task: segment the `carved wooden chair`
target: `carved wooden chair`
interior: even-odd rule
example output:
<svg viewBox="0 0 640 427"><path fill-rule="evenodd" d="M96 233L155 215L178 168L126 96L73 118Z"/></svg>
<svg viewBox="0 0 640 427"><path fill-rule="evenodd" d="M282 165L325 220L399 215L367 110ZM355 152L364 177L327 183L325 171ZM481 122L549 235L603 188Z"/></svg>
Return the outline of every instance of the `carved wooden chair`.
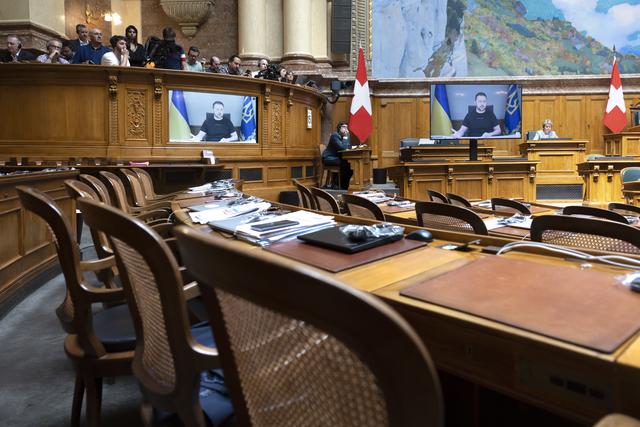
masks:
<svg viewBox="0 0 640 427"><path fill-rule="evenodd" d="M488 233L486 226L480 217L474 212L466 208L454 205L435 202L416 202L415 207L418 226L422 227L477 234L482 235L487 235Z"/></svg>
<svg viewBox="0 0 640 427"><path fill-rule="evenodd" d="M585 218L573 216L555 215L534 216L531 226L531 240L541 242L596 250L640 254L640 229L626 224L600 219Z"/></svg>
<svg viewBox="0 0 640 427"><path fill-rule="evenodd" d="M503 198L491 198L491 204L492 210L501 212L505 212L520 213L524 215L531 215L530 209L524 204L520 202L514 200Z"/></svg>
<svg viewBox="0 0 640 427"><path fill-rule="evenodd" d="M424 345L405 320L381 300L306 267L294 265L273 254L239 247L237 243L181 226L176 231L180 248L189 268L197 278L211 321L227 383L234 406L238 425L273 426L287 425L374 426L443 426L442 398L436 371ZM397 363L391 363L390 355L403 355Z"/></svg>
<svg viewBox="0 0 640 427"><path fill-rule="evenodd" d="M176 196L183 193L183 191L179 191L165 194L157 194L154 187L152 178L150 174L143 169L139 168L130 168L138 177L143 187L145 196L150 202L154 202L164 200L170 200Z"/></svg>
<svg viewBox="0 0 640 427"><path fill-rule="evenodd" d="M346 207L347 211L350 216L383 221L385 221L385 217L383 212L380 207L373 202L365 198L356 195L348 194L342 194L341 197Z"/></svg>
<svg viewBox="0 0 640 427"><path fill-rule="evenodd" d="M449 200L450 204L462 207L468 208L472 208L472 204L465 198L462 196L455 194L451 193L447 193L445 197Z"/></svg>
<svg viewBox="0 0 640 427"><path fill-rule="evenodd" d="M450 202L447 197L443 194L437 191L433 190L427 190L427 197L429 201L434 202L449 204Z"/></svg>
<svg viewBox="0 0 640 427"><path fill-rule="evenodd" d="M336 199L329 193L319 188L315 187L310 187L309 189L314 198L316 205L317 209L324 212L332 213L336 214L340 214L340 208Z"/></svg>
<svg viewBox="0 0 640 427"><path fill-rule="evenodd" d="M161 209L149 209L132 206L128 202L125 186L118 176L108 171L100 171L99 173L104 179L105 184L109 189L114 201L112 205L120 209L129 215L133 215L146 222L155 224L164 222L168 222L168 218L171 214L167 210Z"/></svg>
<svg viewBox="0 0 640 427"><path fill-rule="evenodd" d="M143 412L144 421L148 424L153 420L151 406L178 414L185 426L207 426L199 398L202 371L220 367L217 349L200 344L192 334L187 312L183 281L177 262L167 244L151 227L115 208L87 199L80 199L79 204L88 225L107 235L114 249L117 265L122 278L125 295L132 314L136 334L138 338L132 365L133 372L138 380L144 397ZM227 398L226 410L231 413L231 405Z"/></svg>
<svg viewBox="0 0 640 427"><path fill-rule="evenodd" d="M151 196L147 194L137 173L127 168L121 168L120 171L127 181L129 185L134 206L148 210L159 209L171 209L171 200L169 199L154 201Z"/></svg>
<svg viewBox="0 0 640 427"><path fill-rule="evenodd" d="M622 214L609 210L587 206L576 205L572 206L567 206L563 208L562 215L579 215L605 219L618 222L625 224L630 224L627 220Z"/></svg>
<svg viewBox="0 0 640 427"><path fill-rule="evenodd" d="M316 210L317 208L315 199L309 188L300 183L297 179L292 179L297 191L302 207Z"/></svg>
<svg viewBox="0 0 640 427"><path fill-rule="evenodd" d="M613 202L608 204L608 209L618 213L624 216L633 216L637 217L640 216L640 206L637 206L624 203L617 203Z"/></svg>
<svg viewBox="0 0 640 427"><path fill-rule="evenodd" d="M87 426L98 426L100 422L102 395L102 378L131 374L131 364L135 342L135 335L130 314L124 302L124 294L122 289L95 288L82 277L84 272L112 268L115 264L113 255L104 259L89 261L80 261L80 250L67 220L56 204L45 194L33 188L18 186L16 190L24 208L34 213L47 223L52 233L58 256L65 280L67 293L64 302L55 312L63 328L68 334L64 342L64 350L74 366L76 374L70 424L75 427L80 425L82 401L86 390L86 410ZM100 311L93 312L93 305L99 303L113 305Z"/></svg>

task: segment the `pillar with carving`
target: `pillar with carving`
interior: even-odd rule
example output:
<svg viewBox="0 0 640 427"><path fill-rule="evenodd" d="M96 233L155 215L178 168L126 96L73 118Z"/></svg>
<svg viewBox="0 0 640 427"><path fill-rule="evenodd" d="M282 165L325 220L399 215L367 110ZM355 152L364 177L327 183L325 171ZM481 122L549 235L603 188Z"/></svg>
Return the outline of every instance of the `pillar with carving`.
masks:
<svg viewBox="0 0 640 427"><path fill-rule="evenodd" d="M281 62L286 66L292 66L296 69L315 68L315 63L312 51L312 16L311 0L283 0L284 28L284 54Z"/></svg>
<svg viewBox="0 0 640 427"><path fill-rule="evenodd" d="M239 55L242 59L244 65L257 65L259 59L266 57L266 4L264 0L238 0L238 39Z"/></svg>

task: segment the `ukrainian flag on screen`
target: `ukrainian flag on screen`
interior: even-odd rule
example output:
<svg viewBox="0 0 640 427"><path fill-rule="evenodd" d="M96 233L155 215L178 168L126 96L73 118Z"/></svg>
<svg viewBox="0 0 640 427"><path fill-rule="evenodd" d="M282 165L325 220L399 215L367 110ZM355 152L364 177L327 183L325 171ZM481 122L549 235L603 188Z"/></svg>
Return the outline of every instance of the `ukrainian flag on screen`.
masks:
<svg viewBox="0 0 640 427"><path fill-rule="evenodd" d="M184 92L181 90L172 90L169 106L169 126L170 140L186 140L191 139L192 136L190 128L184 96Z"/></svg>
<svg viewBox="0 0 640 427"><path fill-rule="evenodd" d="M516 132L520 132L521 124L521 118L520 99L517 85L509 85L507 96L505 114L505 119L504 121L507 134L515 134Z"/></svg>
<svg viewBox="0 0 640 427"><path fill-rule="evenodd" d="M243 137L243 140L256 140L256 124L255 103L253 97L245 96L243 100L242 114L241 129L241 133Z"/></svg>
<svg viewBox="0 0 640 427"><path fill-rule="evenodd" d="M450 112L446 90L445 85L438 84L434 86L434 93L430 94L433 98L431 113L431 135L438 136L447 136L452 134L452 126L450 116Z"/></svg>

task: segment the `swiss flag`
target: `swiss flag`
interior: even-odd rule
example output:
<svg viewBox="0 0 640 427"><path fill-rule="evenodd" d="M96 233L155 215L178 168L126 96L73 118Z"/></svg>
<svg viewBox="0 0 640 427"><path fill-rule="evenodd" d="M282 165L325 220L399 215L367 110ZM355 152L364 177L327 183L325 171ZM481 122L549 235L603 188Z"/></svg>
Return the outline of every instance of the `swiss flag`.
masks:
<svg viewBox="0 0 640 427"><path fill-rule="evenodd" d="M604 125L614 133L618 133L623 130L627 123L626 112L621 81L618 68L615 57L614 58L609 94L608 100L604 117Z"/></svg>
<svg viewBox="0 0 640 427"><path fill-rule="evenodd" d="M366 69L366 65L363 50L361 47L359 53L354 91L354 95L350 109L349 128L352 133L363 143L368 139L372 131L372 112L368 81Z"/></svg>

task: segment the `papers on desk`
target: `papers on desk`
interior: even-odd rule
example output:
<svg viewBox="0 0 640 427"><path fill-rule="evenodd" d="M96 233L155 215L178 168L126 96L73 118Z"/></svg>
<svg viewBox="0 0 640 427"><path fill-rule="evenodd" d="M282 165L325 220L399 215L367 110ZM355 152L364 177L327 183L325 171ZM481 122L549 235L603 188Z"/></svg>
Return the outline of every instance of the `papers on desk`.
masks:
<svg viewBox="0 0 640 427"><path fill-rule="evenodd" d="M533 218L529 215L516 214L511 217L491 218L484 221L487 230L491 230L505 226L526 229L530 229Z"/></svg>
<svg viewBox="0 0 640 427"><path fill-rule="evenodd" d="M358 195L356 196L362 197L371 201L377 204L380 203L393 199L382 192L372 191L362 191L360 192L353 192L353 195Z"/></svg>
<svg viewBox="0 0 640 427"><path fill-rule="evenodd" d="M246 203L230 205L221 205L212 203L212 208L203 210L196 212L190 212L189 215L191 219L194 223L205 224L214 221L224 220L230 218L254 212L258 213L267 210L271 205L270 203L262 201L255 201Z"/></svg>
<svg viewBox="0 0 640 427"><path fill-rule="evenodd" d="M241 224L236 227L235 233L238 238L264 246L279 241L284 241L290 238L295 238L297 235L322 229L334 226L335 222L332 216L319 214L306 211L296 211L265 220ZM262 224L267 224L281 221L291 221L292 225L264 231L258 230L255 226Z"/></svg>

